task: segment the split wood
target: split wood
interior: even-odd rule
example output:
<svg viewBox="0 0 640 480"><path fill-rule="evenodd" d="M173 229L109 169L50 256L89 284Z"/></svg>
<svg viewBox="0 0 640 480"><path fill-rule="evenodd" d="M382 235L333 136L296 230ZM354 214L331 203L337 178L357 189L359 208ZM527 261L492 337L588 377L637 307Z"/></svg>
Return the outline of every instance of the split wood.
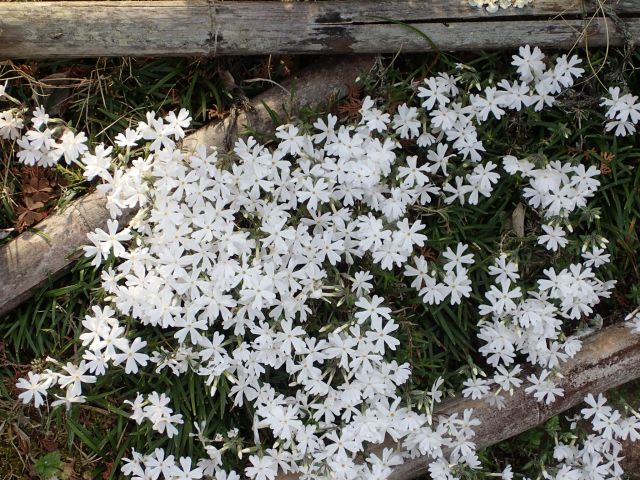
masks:
<svg viewBox="0 0 640 480"><path fill-rule="evenodd" d="M43 58L117 56L201 56L275 54L380 53L514 48L526 43L542 47L561 48L632 44L640 39L640 2L636 0L537 0L522 9L508 8L489 15L484 9L471 7L466 0L335 0L312 2L185 0L173 1L94 1L0 2L0 58Z"/></svg>
<svg viewBox="0 0 640 480"><path fill-rule="evenodd" d="M105 229L109 214L105 206L105 200L97 193L91 193L75 201L64 211L51 216L36 225L37 233L25 232L7 244L0 246L0 318L30 297L37 288L65 272L82 254L81 246L87 244L86 234L98 228ZM287 119L303 108L325 103L333 97L343 97L347 92L347 87L361 74L366 74L374 65L374 57L370 56L346 57L338 58L328 58L278 86L273 87L251 100L250 107L231 116L221 122L205 126L183 140L183 148L191 150L198 144L213 146L224 152L232 146L239 133L247 127L253 131L265 133L275 130L269 111L274 112L281 118ZM127 223L134 212L129 212L119 223Z"/></svg>

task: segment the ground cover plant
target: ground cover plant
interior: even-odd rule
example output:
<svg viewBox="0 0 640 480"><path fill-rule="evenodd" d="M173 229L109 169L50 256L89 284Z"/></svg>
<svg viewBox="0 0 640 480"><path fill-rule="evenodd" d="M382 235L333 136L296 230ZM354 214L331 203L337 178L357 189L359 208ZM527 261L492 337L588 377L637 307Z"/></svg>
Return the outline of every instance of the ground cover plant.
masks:
<svg viewBox="0 0 640 480"><path fill-rule="evenodd" d="M465 396L485 398L497 406L513 388L521 385L546 404L562 393L553 384L554 368L580 348L579 331L608 312L629 313L639 301L635 260L638 173L633 133L639 119L637 99L629 94L638 79L626 70L636 58L611 59L619 78L584 81L603 58L586 63L562 54L548 58L528 46L513 58L514 73L492 56L464 62L442 56L403 74L392 65L375 75L336 110L343 118L313 112L294 124L285 124L264 145L246 137L227 157L202 149L188 155L174 148L192 119L186 110L146 115L106 146L84 141L79 130L52 129L42 112L24 112L22 129L29 128L17 157L27 163L81 162L76 173L90 181L99 176L114 216L133 204L144 208L129 229L112 222L108 230L92 234L81 290L96 289L67 325L69 338L58 351L43 348L31 372L24 371L16 393L26 403L57 406L52 412L97 455L108 448L129 460L123 472L137 478L235 477L232 469L251 478L273 478L277 471L298 470L313 478L330 472L338 478L384 478L403 455L429 454L432 477L481 476L493 471L509 479L512 466L488 461L484 473L473 447L473 413L438 420L431 415L446 390L461 390ZM618 440L636 436L637 420L590 397L584 415L598 434L582 444L565 429L545 471L556 478L613 478L617 473ZM95 438L77 419L90 406L117 418L117 435ZM380 443L386 435L402 442L399 450L369 453L364 464L353 460L369 444ZM10 342L26 319L3 327ZM51 129L49 146L39 139ZM105 476L119 476L118 468L108 469ZM100 273L91 267L107 263Z"/></svg>

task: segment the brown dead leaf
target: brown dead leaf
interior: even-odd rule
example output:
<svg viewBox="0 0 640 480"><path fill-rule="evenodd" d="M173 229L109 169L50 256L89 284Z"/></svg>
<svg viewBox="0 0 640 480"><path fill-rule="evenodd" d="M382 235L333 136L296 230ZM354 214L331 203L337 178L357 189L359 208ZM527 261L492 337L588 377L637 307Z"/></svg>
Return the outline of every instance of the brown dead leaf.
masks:
<svg viewBox="0 0 640 480"><path fill-rule="evenodd" d="M48 178L36 176L31 176L26 179L22 186L24 193L28 194L43 193L49 193L53 191L52 183Z"/></svg>
<svg viewBox="0 0 640 480"><path fill-rule="evenodd" d="M49 434L40 438L40 444L45 452L52 452L58 449L58 445L54 437L54 436Z"/></svg>
<svg viewBox="0 0 640 480"><path fill-rule="evenodd" d="M22 206L16 206L16 212L18 216L16 223L16 230L20 232L42 220L47 215L43 212L39 212L31 210Z"/></svg>
<svg viewBox="0 0 640 480"><path fill-rule="evenodd" d="M67 479L71 480L77 478L74 467L75 461L74 459L70 459L68 462L64 462L60 464L61 470L60 479Z"/></svg>
<svg viewBox="0 0 640 480"><path fill-rule="evenodd" d="M19 203L15 208L15 212L17 219L15 229L20 232L40 221L48 215L47 209L50 202L58 196L59 184L56 173L40 167L24 167L17 172L17 176L20 181L20 192Z"/></svg>
<svg viewBox="0 0 640 480"><path fill-rule="evenodd" d="M421 255L427 259L434 261L437 257L437 253L432 249L428 247L424 247L420 249L420 251Z"/></svg>
<svg viewBox="0 0 640 480"><path fill-rule="evenodd" d="M41 201L35 198L41 196L39 195L34 195L33 197L29 196L25 196L24 198L24 202L26 209L30 211L34 211L43 207L44 207L44 202Z"/></svg>

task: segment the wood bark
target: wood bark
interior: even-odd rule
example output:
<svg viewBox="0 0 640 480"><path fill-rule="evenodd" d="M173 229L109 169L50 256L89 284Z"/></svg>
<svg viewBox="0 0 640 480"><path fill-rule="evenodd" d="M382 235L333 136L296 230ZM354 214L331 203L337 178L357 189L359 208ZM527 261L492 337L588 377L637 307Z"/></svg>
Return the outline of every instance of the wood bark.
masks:
<svg viewBox="0 0 640 480"><path fill-rule="evenodd" d="M300 53L374 53L405 51L455 50L511 48L527 43L543 47L600 46L605 44L618 45L640 39L640 2L632 0L545 0L536 0L531 7L502 9L491 15L483 9L470 7L467 1L435 0L424 1L408 0L335 0L314 2L180 0L176 1L108 1L12 2L0 3L0 57L27 58L49 58L103 56L201 56Z"/></svg>
<svg viewBox="0 0 640 480"><path fill-rule="evenodd" d="M36 226L37 233L26 232L10 242L0 247L0 318L31 296L34 290L47 281L64 273L83 252L79 248L87 243L87 233L97 228L105 228L109 215L103 198L97 193L93 193L76 200L66 209L45 219ZM253 131L266 133L275 130L269 111L275 112L284 121L301 108L321 104L332 97L340 97L346 94L348 84L353 83L357 76L367 72L373 66L374 58L369 56L327 59L278 86L270 88L250 101L250 108L228 118L221 122L204 127L185 138L183 148L192 149L198 144L215 146L224 151L234 144L237 134L250 127Z"/></svg>
<svg viewBox="0 0 640 480"><path fill-rule="evenodd" d="M640 378L640 334L633 334L630 328L621 323L603 329L584 338L582 350L573 358L564 363L559 370L563 378L556 384L564 390L564 397L556 397L556 401L548 406L540 403L520 389L511 397L506 398L505 406L501 411L481 400L473 400L460 397L445 402L435 411L435 415L451 415L455 413L462 415L465 409L473 409L473 416L482 423L474 428L476 435L474 439L478 449L486 448L524 432L581 403L588 392L596 395L636 379ZM395 468L390 480L410 480L416 478L423 478L428 472L429 457L420 457L407 460L404 464ZM379 446L374 447L369 450L380 455L383 448L393 448L397 445L390 440ZM278 480L298 480L297 474L278 475Z"/></svg>

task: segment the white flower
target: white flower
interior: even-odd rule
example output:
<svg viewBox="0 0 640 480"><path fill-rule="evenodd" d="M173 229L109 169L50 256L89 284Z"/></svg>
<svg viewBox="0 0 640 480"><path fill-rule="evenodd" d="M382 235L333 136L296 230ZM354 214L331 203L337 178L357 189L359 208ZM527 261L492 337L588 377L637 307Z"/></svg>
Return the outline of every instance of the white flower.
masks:
<svg viewBox="0 0 640 480"><path fill-rule="evenodd" d="M495 88L487 87L485 90L485 96L483 97L479 95L471 95L471 103L475 109L477 117L480 122L486 121L490 112L496 119L500 119L505 113L499 106L501 103L499 95L496 95L497 89Z"/></svg>
<svg viewBox="0 0 640 480"><path fill-rule="evenodd" d="M28 379L20 378L16 384L16 387L25 391L19 394L18 397L23 403L28 404L33 400L36 408L37 408L44 404L48 389L54 382L52 377L39 374L35 374L32 372L27 372Z"/></svg>
<svg viewBox="0 0 640 480"><path fill-rule="evenodd" d="M470 278L466 274L466 270L458 268L455 272L451 271L447 273L443 281L448 295L450 295L450 303L453 305L460 304L463 297L470 297L472 290Z"/></svg>
<svg viewBox="0 0 640 480"><path fill-rule="evenodd" d="M81 395L76 395L71 389L67 389L64 397L54 394L56 398L51 404L52 407L56 407L61 405L65 405L66 410L69 411L72 405L78 403L86 403L86 398Z"/></svg>
<svg viewBox="0 0 640 480"><path fill-rule="evenodd" d="M449 91L448 85L442 82L440 83L436 77L424 78L424 87L419 87L417 97L426 99L420 105L428 110L432 110L437 101L437 105L444 105L450 102L448 95Z"/></svg>
<svg viewBox="0 0 640 480"><path fill-rule="evenodd" d="M220 157L203 146L188 154L175 147L192 120L186 110L160 117L150 111L138 126L115 137L129 168L111 168L111 146L98 145L83 153L85 178L97 180L114 220L127 208L145 207L120 233L116 219L88 236L93 244L84 249L96 266L113 253L113 263L100 277L107 298L84 319L78 341L82 362L21 381L21 400L42 405L48 388L57 382L67 391L53 402L68 406L83 400L80 389L118 364L134 382L151 362L155 373L179 377L187 374L212 396L224 394L253 413L244 432L236 430L206 440L204 419L197 419L195 437L206 453L205 459L166 456L162 448L145 456L134 452L123 472L137 478L239 479L237 473L222 471L223 455L249 454L245 476L266 480L291 471L305 478L385 478L404 457L429 453L432 477L446 479L460 468L478 468L471 412L434 418L433 405L443 398L441 377L425 393L425 412L403 402L401 387L409 381L411 365L397 362L396 352L410 325L412 297L398 281L411 284L426 305L459 304L469 297L488 299L478 307L480 352L490 367L486 378L465 381L463 395L481 399L499 410L522 381L519 376L527 365L536 369L526 390L547 405L563 394L549 374L581 348L570 320L590 315L601 299L610 295L614 284L593 270L609 259L601 247L583 252L583 262L545 268L538 279L528 273L524 288L514 259L528 255L505 236L492 245L464 234L475 254L449 230L451 218L473 221L464 204L481 205L501 181L496 163L483 159L485 130L478 123L502 117L507 109L528 112L552 107L557 95L583 73L576 58L559 57L549 70L540 51L525 46L514 60L520 80L495 79L489 87L481 79L472 97L468 83L442 73L412 85L418 95L391 115L369 96L362 101L361 120L341 126L334 115L315 121L312 133L293 123L278 128L275 144L262 145L254 138L238 139L233 150ZM571 226L600 186L598 169L585 163L506 156L501 161L507 174L519 176L500 183L500 196L515 183L522 184L524 201L550 223ZM74 160L85 144L80 133L68 131L42 110L36 114L38 126L20 138L21 111L0 114L0 136L16 140L19 160L35 165L54 165L63 154ZM598 432L584 445L556 452L573 470L557 466L558 476L605 468L592 452L613 448L618 438L639 438L640 422L611 415L592 414ZM159 442L179 436L184 419L169 406L173 402L190 402L188 397L171 399L166 393L137 394L129 403L136 423L149 422ZM613 88L604 103L611 128L635 129L636 97ZM545 224L538 242L555 252L569 243L565 230ZM387 435L397 443L397 453L386 448L381 455L365 455L366 446L382 442ZM525 0L474 0L491 10L526 4ZM482 277L486 266L495 284L472 284L471 269ZM149 140L149 153L137 158L139 139ZM607 456L607 469L616 470L617 459ZM510 466L497 476L511 478Z"/></svg>
<svg viewBox="0 0 640 480"><path fill-rule="evenodd" d="M474 379L470 378L463 383L464 388L462 391L463 396L466 398L476 399L480 399L489 392L491 387L487 381L483 379L479 378Z"/></svg>
<svg viewBox="0 0 640 480"><path fill-rule="evenodd" d="M566 234L563 229L557 226L545 225L540 226L546 233L538 237L538 243L542 245L547 249L555 252L560 248L564 248L568 243L568 239L565 238Z"/></svg>
<svg viewBox="0 0 640 480"><path fill-rule="evenodd" d="M176 140L184 139L185 135L184 129L189 127L192 119L188 110L184 108L181 108L176 117L175 111L170 111L168 115L164 118L167 123L170 130L173 130Z"/></svg>
<svg viewBox="0 0 640 480"><path fill-rule="evenodd" d="M101 262L103 257L107 257L112 250L115 257L122 257L125 253L125 248L121 242L125 242L132 239L129 227L118 232L118 220L107 220L108 231L106 232L99 228L87 235L94 245L84 247L86 257L95 256L91 265L98 266Z"/></svg>
<svg viewBox="0 0 640 480"><path fill-rule="evenodd" d="M79 365L75 365L70 362L63 366L63 370L67 372L67 375L59 374L58 379L58 384L62 387L69 387L69 396L79 396L82 392L82 383L95 383L97 379L94 375L90 375L86 373L89 369L84 360L82 360Z"/></svg>
<svg viewBox="0 0 640 480"><path fill-rule="evenodd" d="M368 294L373 287L373 285L368 282L374 278L369 271L361 271L355 273L351 288L351 291L355 293L357 297L361 297L365 294Z"/></svg>
<svg viewBox="0 0 640 480"><path fill-rule="evenodd" d="M544 370L540 373L539 377L534 374L528 376L527 379L532 385L526 388L525 387L525 392L530 394L532 393L537 400L542 402L543 400L547 406L548 405L554 402L556 396L564 396L563 390L555 385L553 381L548 378L550 374L549 370Z"/></svg>
<svg viewBox="0 0 640 480"><path fill-rule="evenodd" d="M532 50L529 44L519 48L519 56L513 55L512 65L516 67L522 81L528 83L541 76L546 67L543 61L545 57L538 47L536 47Z"/></svg>
<svg viewBox="0 0 640 480"><path fill-rule="evenodd" d="M139 351L147 345L147 342L138 337L137 336L134 340L118 353L114 355L114 364L118 365L126 361L125 368L125 374L138 373L138 365L142 366L146 366L149 359L148 355Z"/></svg>
<svg viewBox="0 0 640 480"><path fill-rule="evenodd" d="M612 410L609 415L595 415L592 423L593 429L601 434L605 439L609 440L615 438L620 438L622 435L622 431L619 425L621 418L621 414L616 410Z"/></svg>
<svg viewBox="0 0 640 480"><path fill-rule="evenodd" d="M39 130L43 126L47 127L47 123L50 121L50 117L45 111L44 106L38 106L32 113L33 117L32 118L32 122L34 129Z"/></svg>
<svg viewBox="0 0 640 480"><path fill-rule="evenodd" d="M375 320L371 320L371 331L367 331L366 334L368 338L373 344L372 350L383 355L387 347L392 350L395 350L400 343L391 333L398 329L399 327L391 318L383 324L383 320L380 317Z"/></svg>
<svg viewBox="0 0 640 480"><path fill-rule="evenodd" d="M202 470L198 467L192 468L192 461L190 457L180 457L179 462L179 466L175 465L173 469L172 474L170 478L176 480L197 480L202 478L203 474Z"/></svg>
<svg viewBox="0 0 640 480"><path fill-rule="evenodd" d="M115 144L122 148L132 147L136 147L138 142L143 136L137 131L130 128L127 128L124 133L119 133L115 138Z"/></svg>
<svg viewBox="0 0 640 480"><path fill-rule="evenodd" d="M153 478L158 478L162 474L166 478L171 478L175 467L175 460L173 455L165 456L164 450L160 448L156 448L153 455L148 456L145 460L145 465L148 469L148 474Z"/></svg>
<svg viewBox="0 0 640 480"><path fill-rule="evenodd" d="M311 211L315 211L320 203L325 203L329 201L330 197L330 192L327 184L323 179L319 179L315 184L312 179L308 178L301 183L304 188L296 193L297 197L300 202L306 202L307 208Z"/></svg>
<svg viewBox="0 0 640 480"><path fill-rule="evenodd" d="M370 301L363 297L361 297L354 305L360 309L354 315L359 323L364 323L368 318L372 322L379 321L383 318L388 320L392 319L390 318L391 308L381 306L385 299L374 294Z"/></svg>
<svg viewBox="0 0 640 480"><path fill-rule="evenodd" d="M513 369L507 370L504 366L500 365L496 369L496 373L493 378L494 382L498 385L505 391L509 391L513 388L519 388L523 381L516 376L522 371L520 365L516 365Z"/></svg>
<svg viewBox="0 0 640 480"><path fill-rule="evenodd" d="M443 254L441 255L449 261L445 263L444 270L448 272L454 270L460 270L465 269L465 265L472 265L474 262L474 255L470 253L465 254L468 248L468 245L458 242L455 253L449 246Z"/></svg>
<svg viewBox="0 0 640 480"><path fill-rule="evenodd" d="M97 176L104 179L110 179L109 169L112 160L110 156L112 151L112 147L105 148L104 144L98 144L95 149L94 154L86 153L83 155L82 162L85 165L83 174L87 180L91 180Z"/></svg>
<svg viewBox="0 0 640 480"><path fill-rule="evenodd" d="M24 123L22 118L15 110L6 110L4 111L0 111L0 138L11 140L14 140L20 137L20 132L24 127ZM39 147L29 145L30 148L39 149ZM24 138L23 142L28 143L28 139Z"/></svg>
<svg viewBox="0 0 640 480"><path fill-rule="evenodd" d="M580 78L584 74L585 70L577 65L582 63L581 59L575 55L570 58L565 54L564 54L556 58L555 72L564 87L569 87L573 85L575 79Z"/></svg>
<svg viewBox="0 0 640 480"><path fill-rule="evenodd" d="M401 138L414 138L420 136L419 129L421 124L418 118L418 110L414 107L409 107L405 104L403 104L398 107L397 114L394 116L392 125Z"/></svg>
<svg viewBox="0 0 640 480"><path fill-rule="evenodd" d="M508 281L500 281L500 289L493 285L492 285L485 296L491 303L491 309L496 315L500 315L504 312L512 312L517 309L514 300L519 298L523 295L519 286L512 289L512 284Z"/></svg>
<svg viewBox="0 0 640 480"><path fill-rule="evenodd" d="M60 140L55 146L61 153L64 157L67 164L70 164L78 159L82 154L88 150L86 143L87 142L87 138L84 132L79 132L76 136L72 131L66 130L60 139Z"/></svg>
<svg viewBox="0 0 640 480"><path fill-rule="evenodd" d="M443 175L447 175L447 170L449 159L455 155L452 154L446 155L448 149L447 144L443 143L437 143L435 151L429 150L427 154L427 159L433 164L429 167L432 173L437 173L439 169Z"/></svg>
<svg viewBox="0 0 640 480"><path fill-rule="evenodd" d="M332 143L337 140L337 136L335 130L335 126L337 122L337 118L335 115L329 114L326 122L319 117L313 125L316 130L320 132L312 137L315 143L321 143L326 141L328 143Z"/></svg>
<svg viewBox="0 0 640 480"><path fill-rule="evenodd" d="M612 410L610 406L606 405L607 400L600 392L597 399L590 393L584 398L584 402L591 408L584 408L580 411L584 419L589 419L593 417L593 420L597 419L605 419L611 416Z"/></svg>
<svg viewBox="0 0 640 480"><path fill-rule="evenodd" d="M515 282L521 277L518 273L518 265L512 262L507 262L507 255L503 253L495 259L494 265L489 266L488 271L489 275L496 276L496 283L511 282Z"/></svg>
<svg viewBox="0 0 640 480"><path fill-rule="evenodd" d="M299 129L293 125L285 124L278 127L276 131L276 137L280 139L279 150L286 154L297 155L301 155L304 140L302 136L299 135Z"/></svg>
<svg viewBox="0 0 640 480"><path fill-rule="evenodd" d="M513 473L511 465L507 465L501 473L501 479L504 480L512 480L514 477L514 473Z"/></svg>
<svg viewBox="0 0 640 480"><path fill-rule="evenodd" d="M428 173L430 169L428 164L424 164L418 167L417 164L417 156L408 156L406 159L407 167L399 167L397 178L399 179L403 179L403 185L410 186L419 185L421 186L426 184L429 180Z"/></svg>
<svg viewBox="0 0 640 480"><path fill-rule="evenodd" d="M604 254L604 248L593 247L592 251L587 251L582 253L582 257L586 260L583 264L587 267L593 267L597 268L609 262L610 260L610 254Z"/></svg>
<svg viewBox="0 0 640 480"><path fill-rule="evenodd" d="M636 313L636 314L632 316L631 320L626 324L631 327L633 333L640 333L640 313Z"/></svg>
<svg viewBox="0 0 640 480"><path fill-rule="evenodd" d="M277 465L272 457L266 455L261 457L254 455L249 455L249 461L252 465L246 468L245 469L245 474L250 478L254 480L274 480L277 473Z"/></svg>

